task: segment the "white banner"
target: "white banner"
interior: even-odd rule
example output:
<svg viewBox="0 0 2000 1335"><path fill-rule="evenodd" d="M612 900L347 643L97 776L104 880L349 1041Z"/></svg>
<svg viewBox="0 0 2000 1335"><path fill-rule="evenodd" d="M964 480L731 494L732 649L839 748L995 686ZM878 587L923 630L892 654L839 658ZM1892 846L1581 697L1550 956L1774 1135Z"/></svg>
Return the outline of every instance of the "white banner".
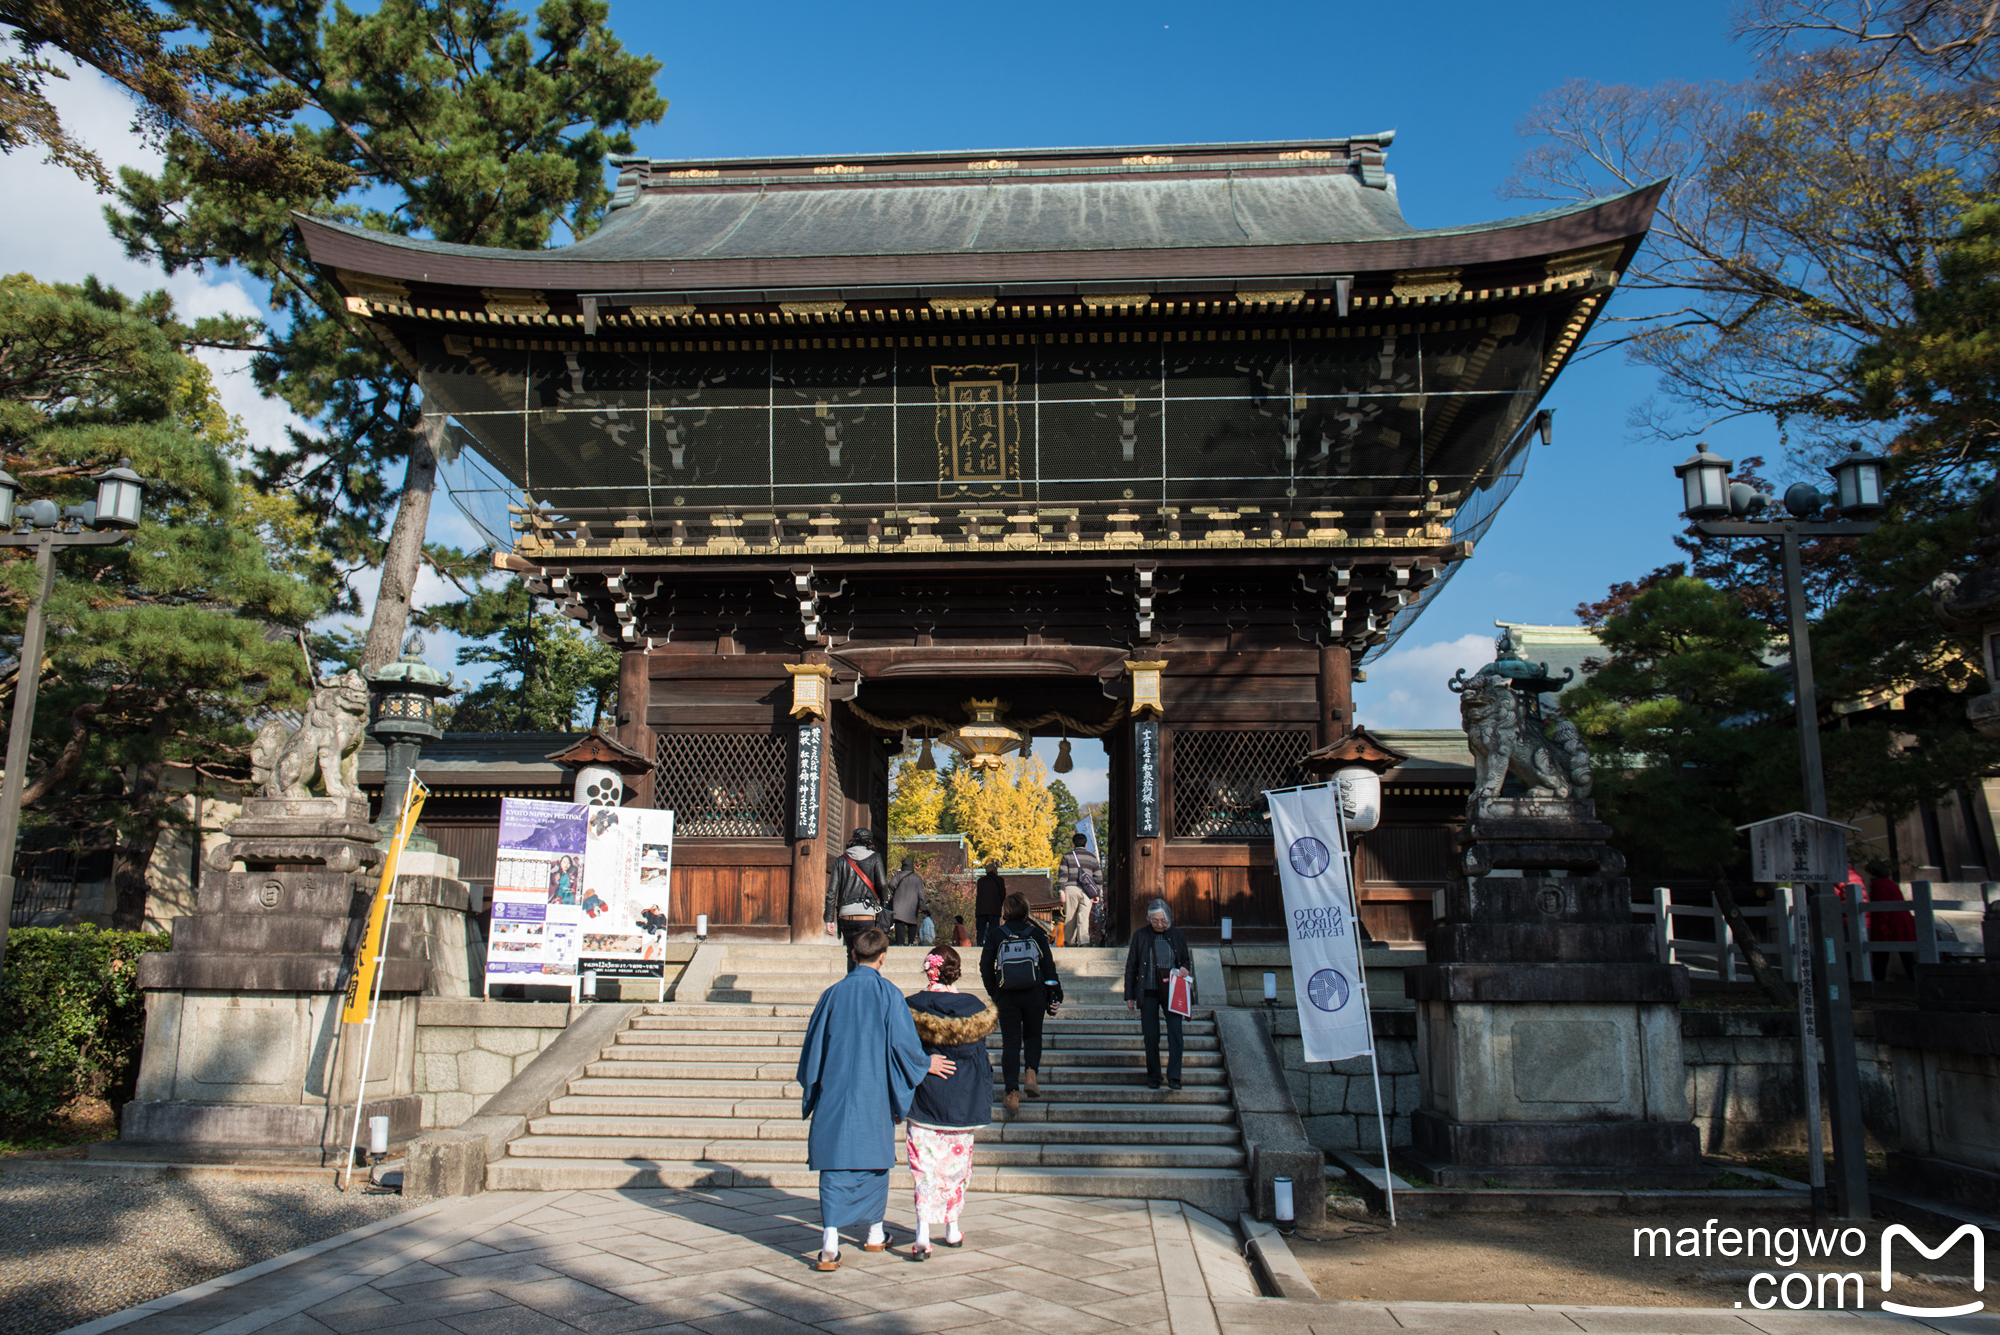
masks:
<svg viewBox="0 0 2000 1335"><path fill-rule="evenodd" d="M1372 1053L1372 1038L1354 923L1354 901L1345 854L1341 801L1337 784L1324 787L1269 793L1277 868L1281 882L1295 991L1307 1061L1336 1061Z"/></svg>

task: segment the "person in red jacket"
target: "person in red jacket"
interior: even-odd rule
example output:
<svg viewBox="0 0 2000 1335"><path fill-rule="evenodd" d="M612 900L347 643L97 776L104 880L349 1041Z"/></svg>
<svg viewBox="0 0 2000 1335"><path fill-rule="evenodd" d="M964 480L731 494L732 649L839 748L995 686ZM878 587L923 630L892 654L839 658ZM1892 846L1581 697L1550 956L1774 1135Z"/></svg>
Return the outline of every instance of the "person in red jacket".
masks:
<svg viewBox="0 0 2000 1335"><path fill-rule="evenodd" d="M1914 912L1902 910L1868 912L1868 935L1873 942L1916 942ZM1889 900L1902 901L1905 897L1887 865L1882 863L1873 863L1869 865L1868 899L1872 901ZM1901 959L1906 978L1914 979L1914 949L1886 953L1881 979L1887 982L1894 960Z"/></svg>

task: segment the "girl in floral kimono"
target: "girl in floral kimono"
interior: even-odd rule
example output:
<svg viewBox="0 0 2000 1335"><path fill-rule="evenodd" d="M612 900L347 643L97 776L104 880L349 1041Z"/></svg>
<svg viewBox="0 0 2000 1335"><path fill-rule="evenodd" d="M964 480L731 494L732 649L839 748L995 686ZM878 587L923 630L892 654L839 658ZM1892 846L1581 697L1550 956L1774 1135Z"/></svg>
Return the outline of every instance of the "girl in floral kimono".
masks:
<svg viewBox="0 0 2000 1335"><path fill-rule="evenodd" d="M944 1224L943 1244L955 1248L963 1244L959 1221L972 1168L974 1134L990 1120L994 1084L985 1040L997 1024L997 1011L986 999L959 993L956 987L962 966L956 949L940 945L931 948L924 961L928 987L906 999L926 1053L944 1056L956 1065L950 1077L931 1075L916 1088L906 1119L908 1164L915 1181L917 1235L908 1253L911 1261L928 1261L932 1253L931 1227Z"/></svg>

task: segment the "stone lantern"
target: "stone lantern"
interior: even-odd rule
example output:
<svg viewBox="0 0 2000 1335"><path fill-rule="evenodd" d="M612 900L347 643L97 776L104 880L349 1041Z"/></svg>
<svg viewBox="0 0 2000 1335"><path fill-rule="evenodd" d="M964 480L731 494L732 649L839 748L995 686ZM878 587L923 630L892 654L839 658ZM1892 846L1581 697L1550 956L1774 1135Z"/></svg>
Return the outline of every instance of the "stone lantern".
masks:
<svg viewBox="0 0 2000 1335"><path fill-rule="evenodd" d="M423 743L443 736L434 719L437 701L459 689L450 674L440 673L422 661L423 642L413 635L400 659L365 675L370 693L369 734L383 745L385 753L384 786L377 826L391 833Z"/></svg>

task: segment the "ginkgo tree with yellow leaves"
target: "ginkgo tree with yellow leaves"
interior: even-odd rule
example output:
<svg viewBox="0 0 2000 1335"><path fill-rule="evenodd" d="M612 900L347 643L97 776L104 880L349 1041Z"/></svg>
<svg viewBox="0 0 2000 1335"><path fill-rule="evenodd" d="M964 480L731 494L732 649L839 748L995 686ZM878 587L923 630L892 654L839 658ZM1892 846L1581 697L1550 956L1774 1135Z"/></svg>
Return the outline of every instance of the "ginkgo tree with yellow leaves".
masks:
<svg viewBox="0 0 2000 1335"><path fill-rule="evenodd" d="M942 824L945 811L945 783L937 771L919 769L913 760L897 761L892 778L892 793L888 808L888 831L891 842L910 837L943 833Z"/></svg>
<svg viewBox="0 0 2000 1335"><path fill-rule="evenodd" d="M1051 844L1057 817L1046 768L1037 756L1004 760L999 767L977 770L965 765L952 770L943 783L945 813L970 845L974 860L981 864L995 859L1008 868L1039 868L1052 866Z"/></svg>

